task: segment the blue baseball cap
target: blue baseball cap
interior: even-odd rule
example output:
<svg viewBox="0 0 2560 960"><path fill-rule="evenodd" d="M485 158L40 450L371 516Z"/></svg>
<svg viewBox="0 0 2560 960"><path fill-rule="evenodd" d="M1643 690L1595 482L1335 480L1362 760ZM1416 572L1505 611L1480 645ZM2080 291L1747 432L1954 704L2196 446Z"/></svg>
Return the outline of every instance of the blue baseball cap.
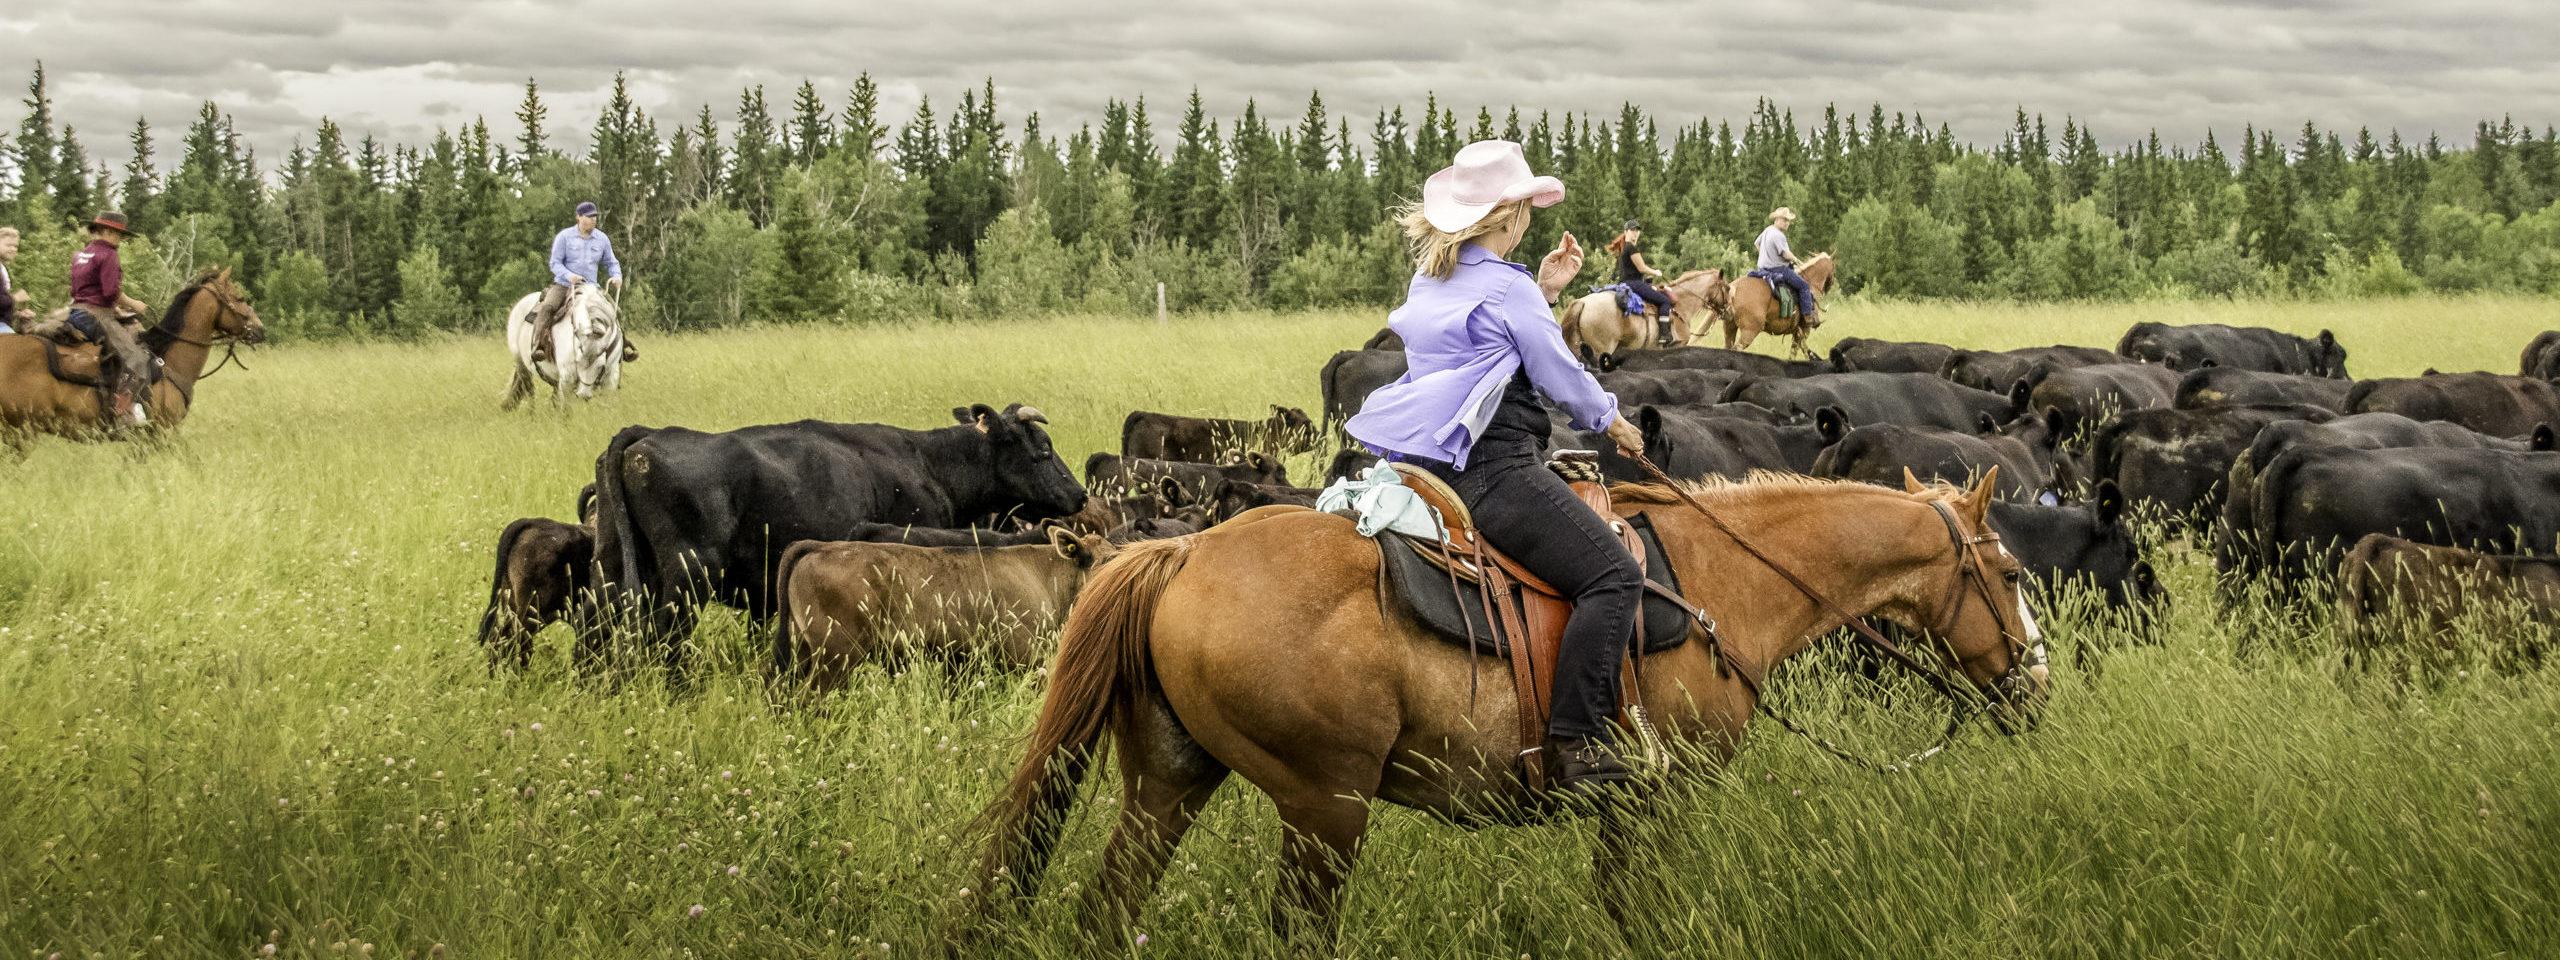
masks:
<svg viewBox="0 0 2560 960"><path fill-rule="evenodd" d="M575 209L575 215L580 216L593 216L598 214L598 208L596 204L592 202L582 202Z"/></svg>

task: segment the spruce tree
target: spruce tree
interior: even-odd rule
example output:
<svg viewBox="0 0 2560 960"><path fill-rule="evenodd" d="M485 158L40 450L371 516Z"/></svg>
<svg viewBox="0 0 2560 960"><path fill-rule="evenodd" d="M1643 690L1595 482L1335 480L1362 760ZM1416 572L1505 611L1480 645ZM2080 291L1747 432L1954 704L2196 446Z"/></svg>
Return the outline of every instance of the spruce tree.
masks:
<svg viewBox="0 0 2560 960"><path fill-rule="evenodd" d="M51 196L56 179L58 138L55 132L51 101L43 64L40 60L36 63L28 88L28 96L22 101L28 112L22 119L9 158L18 173L17 199L22 202L31 195L41 193ZM79 213L78 208L65 208L56 200L51 208L55 216L69 217Z"/></svg>
<svg viewBox="0 0 2560 960"><path fill-rule="evenodd" d="M57 210L69 211L84 219L94 213L101 206L101 198L97 195L85 151L72 127L64 126L58 145L50 190Z"/></svg>
<svg viewBox="0 0 2560 960"><path fill-rule="evenodd" d="M124 176L118 191L119 203L138 231L147 234L157 234L165 224L160 215L158 174L153 163L154 146L147 120L139 117L129 139L130 158L123 169Z"/></svg>
<svg viewBox="0 0 2560 960"><path fill-rule="evenodd" d="M804 167L812 165L825 157L833 145L834 133L827 109L811 81L804 79L794 97L789 150L791 162Z"/></svg>
<svg viewBox="0 0 2560 960"><path fill-rule="evenodd" d="M762 85L741 91L736 131L731 148L733 160L726 191L731 206L746 212L753 223L761 227L769 223L773 214L774 192L778 185L779 173L785 166L787 145L776 143L776 132Z"/></svg>
<svg viewBox="0 0 2560 960"><path fill-rule="evenodd" d="M838 129L838 143L842 149L853 151L866 161L876 158L883 147L887 130L885 122L878 115L878 86L866 72L859 75L849 93Z"/></svg>
<svg viewBox="0 0 2560 960"><path fill-rule="evenodd" d="M540 98L537 81L529 76L525 85L525 94L514 116L519 121L520 131L517 141L517 156L520 163L532 163L550 155L543 123L547 116L547 108Z"/></svg>

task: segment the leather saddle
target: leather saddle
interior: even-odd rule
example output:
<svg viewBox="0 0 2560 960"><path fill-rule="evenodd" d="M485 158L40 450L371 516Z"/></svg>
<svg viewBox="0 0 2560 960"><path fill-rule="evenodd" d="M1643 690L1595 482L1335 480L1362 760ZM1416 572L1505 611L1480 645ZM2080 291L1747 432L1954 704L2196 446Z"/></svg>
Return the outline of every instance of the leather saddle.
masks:
<svg viewBox="0 0 2560 960"><path fill-rule="evenodd" d="M47 371L56 380L76 386L89 388L96 392L99 410L103 419L114 423L118 418L118 412L111 409L114 387L121 375L123 365L120 359L97 344L84 341L68 346L53 336L38 336L44 345ZM145 383L156 383L158 379L157 358L154 354L154 369L146 372ZM152 403L147 389L137 400L147 407Z"/></svg>
<svg viewBox="0 0 2560 960"><path fill-rule="evenodd" d="M1506 658L1512 666L1527 776L1532 789L1543 789L1543 764L1534 756L1552 709L1551 698L1562 632L1573 608L1570 599L1478 537L1466 506L1440 478L1410 464L1393 465L1405 485L1437 512L1443 529L1437 542L1393 532L1380 535L1383 586L1419 622L1444 639L1480 655ZM1713 621L1681 597L1675 572L1647 518L1620 519L1613 512L1593 455L1567 453L1551 464L1590 508L1607 520L1646 573L1637 635L1630 638L1622 668L1621 721L1643 733L1643 716L1633 675L1638 656L1672 649L1687 641L1693 626L1713 632Z"/></svg>

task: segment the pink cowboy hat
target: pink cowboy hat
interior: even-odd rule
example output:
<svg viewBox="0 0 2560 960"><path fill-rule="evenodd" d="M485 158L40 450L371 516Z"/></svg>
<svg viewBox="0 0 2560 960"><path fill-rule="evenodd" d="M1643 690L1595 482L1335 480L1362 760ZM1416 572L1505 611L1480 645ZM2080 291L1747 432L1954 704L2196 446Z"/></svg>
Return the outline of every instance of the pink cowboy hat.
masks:
<svg viewBox="0 0 2560 960"><path fill-rule="evenodd" d="M1500 204L1527 199L1536 207L1549 207L1565 197L1565 186L1556 177L1534 175L1518 143L1499 139L1474 142L1459 150L1450 166L1430 176L1423 187L1424 218L1436 229L1455 234L1472 226Z"/></svg>

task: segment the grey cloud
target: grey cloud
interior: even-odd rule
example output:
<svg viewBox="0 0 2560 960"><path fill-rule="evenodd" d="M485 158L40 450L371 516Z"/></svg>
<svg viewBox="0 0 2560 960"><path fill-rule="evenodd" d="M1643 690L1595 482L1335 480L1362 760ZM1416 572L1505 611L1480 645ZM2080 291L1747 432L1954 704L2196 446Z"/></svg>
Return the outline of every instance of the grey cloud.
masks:
<svg viewBox="0 0 2560 960"><path fill-rule="evenodd" d="M121 131L140 113L166 129L184 124L202 98L216 98L263 155L274 157L328 114L358 133L414 143L478 115L509 136L525 77L542 81L555 140L575 147L618 72L665 130L707 102L726 128L742 86L761 84L778 112L804 77L835 105L860 71L882 82L885 114L902 121L927 94L941 110L991 76L1008 120L1038 110L1053 133L1096 119L1106 98L1148 97L1159 136L1169 136L1193 87L1219 117L1234 117L1250 98L1275 123L1293 121L1312 88L1361 135L1380 106L1418 108L1427 92L1471 117L1477 105L1607 115L1632 100L1669 124L1743 116L1763 96L1813 121L1828 101L1861 118L1871 102L1945 122L1976 143L1996 139L2020 104L2059 125L2065 113L2089 120L2108 143L2128 142L2155 128L2175 143L2247 125L2398 128L2415 139L2433 130L2462 141L2477 118L2509 113L2541 124L2560 112L2560 37L2533 0L2446 0L2419 15L2389 0L2154 0L2146 3L2004 0L1790 2L1601 0L1566 5L1488 0L1199 0L1179 7L1133 0L940 0L927 4L806 0L647 0L526 3L521 0L96 0L1 16L16 49L44 51L63 119L85 129L95 157L121 161Z"/></svg>

